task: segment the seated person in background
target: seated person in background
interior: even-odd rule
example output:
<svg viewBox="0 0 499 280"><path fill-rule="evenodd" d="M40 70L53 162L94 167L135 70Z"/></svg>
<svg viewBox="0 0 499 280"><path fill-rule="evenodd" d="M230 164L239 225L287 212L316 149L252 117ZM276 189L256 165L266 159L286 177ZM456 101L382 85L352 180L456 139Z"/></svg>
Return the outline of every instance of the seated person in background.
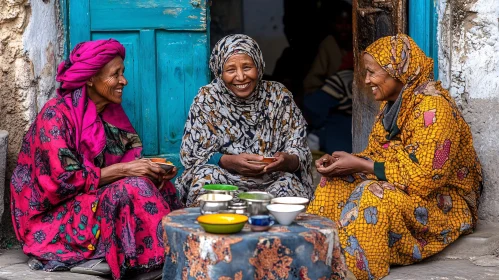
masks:
<svg viewBox="0 0 499 280"><path fill-rule="evenodd" d="M346 66L346 68L339 71L327 78L324 85L319 89L304 96L304 115L309 124L309 132L318 136L320 145L320 150L329 154L335 151L340 150L348 152L352 152L352 91L353 71L351 67Z"/></svg>
<svg viewBox="0 0 499 280"><path fill-rule="evenodd" d="M309 125L309 136L316 135L319 140L319 150L329 154L335 151L340 150L348 152L352 152L352 117L351 113L352 103L353 60L352 43L352 28L351 5L342 1L324 2L323 9L328 10L330 35L325 38L319 47L319 51L309 72L304 81L304 94L303 109L304 115Z"/></svg>
<svg viewBox="0 0 499 280"><path fill-rule="evenodd" d="M433 81L433 60L427 57L411 38L403 34L379 39L368 47L362 56L366 71L365 84L372 88L375 99L382 102L379 114L370 135L368 147L357 155L339 152L324 156L315 163L318 171L323 177L308 208L308 213L324 216L338 222L340 240L348 266L358 279L378 279L388 275L390 264L405 265L420 261L439 252L461 235L472 232L477 222L477 207L481 182L481 169L473 144L470 128L463 118L448 91L442 88L440 82Z"/></svg>
<svg viewBox="0 0 499 280"><path fill-rule="evenodd" d="M46 271L68 269L78 264L89 269L85 273L102 275L111 273L114 279L130 278L130 272L141 273L156 269L160 275L164 258L161 217L182 206L176 198L176 191L170 180L175 176L176 170L168 174L157 164L141 158L142 143L121 106L123 89L127 84L124 73L125 48L115 39L84 42L77 45L66 62L62 62L58 68L57 81L61 82L57 97L48 101L37 116L24 138L18 161L11 180L11 209L15 232L25 254L35 257ZM104 257L107 263L101 261Z"/></svg>
<svg viewBox="0 0 499 280"><path fill-rule="evenodd" d="M352 5L343 1L335 1L327 2L326 0L324 9L328 9L332 11L329 17L328 29L330 30L330 34L324 38L319 47L318 52L303 83L305 96L309 93L313 92L321 88L324 84L326 79L337 72L341 69L353 69L353 59L352 44L353 40L352 33ZM352 66L346 66L347 62Z"/></svg>
<svg viewBox="0 0 499 280"><path fill-rule="evenodd" d="M192 104L185 127L180 154L180 159L186 170L177 180L177 187L187 206L195 205L197 197L204 192L202 188L205 184L230 184L238 186L241 191L252 190L266 191L276 196L298 196L310 198L314 191L311 175L311 154L306 142L306 123L300 111L296 106L290 92L280 83L262 80L265 66L260 48L254 40L246 35L238 34L223 37L213 49L210 60L210 68L216 78L208 85L201 87ZM262 160L264 156L275 157L276 161L266 166L251 162Z"/></svg>

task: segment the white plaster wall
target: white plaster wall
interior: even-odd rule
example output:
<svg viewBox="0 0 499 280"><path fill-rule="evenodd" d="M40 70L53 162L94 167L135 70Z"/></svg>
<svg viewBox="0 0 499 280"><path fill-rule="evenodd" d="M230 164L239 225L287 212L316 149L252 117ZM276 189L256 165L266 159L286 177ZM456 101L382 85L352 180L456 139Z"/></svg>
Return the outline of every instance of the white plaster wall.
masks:
<svg viewBox="0 0 499 280"><path fill-rule="evenodd" d="M41 109L48 99L54 96L55 89L56 59L59 53L59 44L58 39L62 38L61 31L57 29L59 13L57 0L31 0L30 3L32 13L27 27L23 35L23 46L32 64L33 78L38 81L35 87L35 92L31 93L36 95L36 103L33 111L28 112L30 120Z"/></svg>
<svg viewBox="0 0 499 280"><path fill-rule="evenodd" d="M441 20L439 34L444 43L440 45L439 60L440 66L439 75L444 85L450 88L453 95L458 96L464 93L468 93L470 98L490 98L499 96L499 0L486 0L468 1L464 0L458 1L440 0L439 15ZM461 24L451 17L452 13L468 13ZM462 2L464 6L456 5L457 2ZM459 10L462 6L465 10Z"/></svg>
<svg viewBox="0 0 499 280"><path fill-rule="evenodd" d="M283 23L284 7L283 0L243 0L243 15L244 20L243 27L244 33L256 40L262 51L266 66L265 73L270 75L272 74L277 60L288 45L288 43L283 30L284 28Z"/></svg>
<svg viewBox="0 0 499 280"><path fill-rule="evenodd" d="M442 81L444 87L448 88L460 107L466 120L470 125L473 133L475 148L482 164L484 188L479 209L480 218L493 221L499 222L499 0L437 0L439 17L438 35L439 43L439 77Z"/></svg>
<svg viewBox="0 0 499 280"><path fill-rule="evenodd" d="M12 172L15 167L23 136L36 115L49 98L54 96L56 84L55 79L57 62L61 60L64 41L61 21L59 17L59 0L0 0L0 130L6 130L9 134L5 185L0 185L0 198L4 196L8 198L10 194L8 183ZM10 215L6 214L2 215L2 210L9 211L8 205L3 205L6 200L0 199L0 245L12 235L12 226Z"/></svg>

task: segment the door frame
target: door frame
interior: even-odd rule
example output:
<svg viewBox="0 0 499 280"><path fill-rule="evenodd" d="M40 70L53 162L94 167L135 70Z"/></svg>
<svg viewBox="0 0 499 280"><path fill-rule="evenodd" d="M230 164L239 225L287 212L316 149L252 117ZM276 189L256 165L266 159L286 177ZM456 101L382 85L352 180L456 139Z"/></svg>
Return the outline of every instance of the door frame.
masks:
<svg viewBox="0 0 499 280"><path fill-rule="evenodd" d="M89 9L89 1L74 1L73 6L68 5L71 0L59 0L60 13L60 17L62 21L63 25L63 37L65 41L63 45L64 47L64 56L67 57L72 49L78 42L89 41L91 38L90 30ZM88 11L85 13L81 13L81 15L77 17L71 17L72 12L75 12L77 5L78 7L78 11ZM73 25L86 26L89 28L80 28L76 31L70 32L70 26ZM88 32L83 31L88 29Z"/></svg>
<svg viewBox="0 0 499 280"><path fill-rule="evenodd" d="M438 4L436 0L408 0L408 35L411 36L418 45L425 53L429 57L433 58L434 62L434 77L436 81L438 78L438 48L437 31L438 21L437 6Z"/></svg>

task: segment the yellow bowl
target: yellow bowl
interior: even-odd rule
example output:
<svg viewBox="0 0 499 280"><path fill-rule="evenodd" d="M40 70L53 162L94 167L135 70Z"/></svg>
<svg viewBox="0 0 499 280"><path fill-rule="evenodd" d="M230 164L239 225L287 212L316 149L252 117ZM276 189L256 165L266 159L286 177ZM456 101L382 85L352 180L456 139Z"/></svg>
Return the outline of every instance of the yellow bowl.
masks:
<svg viewBox="0 0 499 280"><path fill-rule="evenodd" d="M241 231L248 219L248 217L244 215L234 214L230 214L211 214L199 216L197 220L206 232L215 233L236 233Z"/></svg>

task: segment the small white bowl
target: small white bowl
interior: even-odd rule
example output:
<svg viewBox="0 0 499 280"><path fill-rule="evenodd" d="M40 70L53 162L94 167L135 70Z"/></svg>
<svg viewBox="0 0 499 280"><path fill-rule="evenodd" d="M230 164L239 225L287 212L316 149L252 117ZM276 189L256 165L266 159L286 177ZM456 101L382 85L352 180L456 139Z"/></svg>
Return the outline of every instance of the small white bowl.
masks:
<svg viewBox="0 0 499 280"><path fill-rule="evenodd" d="M271 200L271 204L282 204L291 205L289 204L298 205L303 205L306 207L301 211L305 213L309 203L309 199L302 197L279 197Z"/></svg>
<svg viewBox="0 0 499 280"><path fill-rule="evenodd" d="M285 204L304 205L304 206L308 205L309 201L309 199L302 197L276 197L278 198L273 198L271 201L272 204Z"/></svg>
<svg viewBox="0 0 499 280"><path fill-rule="evenodd" d="M269 211L275 218L279 224L284 225L286 226L291 224L297 216L305 207L304 205L282 204L271 204L266 206Z"/></svg>

